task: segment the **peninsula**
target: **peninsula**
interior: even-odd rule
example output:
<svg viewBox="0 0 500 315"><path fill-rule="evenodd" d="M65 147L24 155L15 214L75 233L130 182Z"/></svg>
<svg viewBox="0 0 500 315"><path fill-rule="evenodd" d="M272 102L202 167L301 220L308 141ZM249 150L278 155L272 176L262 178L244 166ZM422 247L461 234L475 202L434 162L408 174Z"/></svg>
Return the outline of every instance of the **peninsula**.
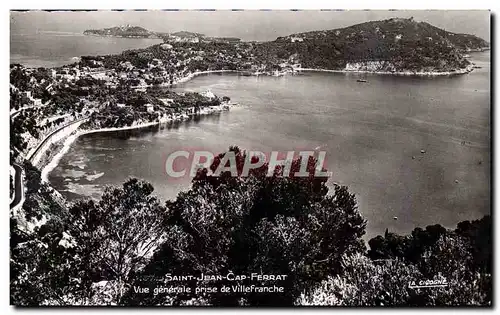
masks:
<svg viewBox="0 0 500 315"><path fill-rule="evenodd" d="M137 38L159 38L159 36L155 33L138 26L124 25L126 26L122 26L100 29L92 29L84 31L84 35L93 35L107 37L114 37Z"/></svg>
<svg viewBox="0 0 500 315"><path fill-rule="evenodd" d="M203 34L184 31L169 33L152 32L141 27L129 25L98 30L85 30L88 35L149 38L154 37L163 39L163 43L142 49L128 50L116 55L92 56L82 56L77 62L63 67L34 69L12 64L10 74L11 140L11 161L20 163L35 152L47 136L73 122L77 122L80 130L90 131L139 128L172 121L188 119L193 116L228 110L231 105L229 96L215 96L209 91L203 94L193 93L175 93L164 88L190 79L199 74L215 72L236 72L242 75L269 75L278 76L298 73L302 71L363 72L414 75L450 75L467 73L475 68L467 58L466 52L489 49L489 42L472 35L451 33L426 23L407 19L394 18L385 20L367 22L340 29L308 32L289 35L267 42L244 42L237 38L223 37L210 37ZM57 154L61 147L52 147L50 156ZM36 160L51 160L47 157Z"/></svg>
<svg viewBox="0 0 500 315"><path fill-rule="evenodd" d="M183 53L187 50L197 52L190 64L202 70L234 70L247 71L251 74L270 74L279 75L289 72L293 69L323 70L347 72L371 72L401 74L439 75L460 74L471 71L473 67L467 59L466 52L488 50L489 42L474 35L453 33L439 28L425 22L419 22L412 19L393 18L379 21L372 21L338 29L307 32L288 35L269 42L242 42L237 38L228 38L208 37L203 34L183 31L174 33L152 32L139 27L127 26L101 30L85 31L86 34L95 34L103 36L140 37L162 38L165 43L161 48L170 48L177 53ZM159 59L169 57L158 53L152 47L137 52L143 55L149 55Z"/></svg>

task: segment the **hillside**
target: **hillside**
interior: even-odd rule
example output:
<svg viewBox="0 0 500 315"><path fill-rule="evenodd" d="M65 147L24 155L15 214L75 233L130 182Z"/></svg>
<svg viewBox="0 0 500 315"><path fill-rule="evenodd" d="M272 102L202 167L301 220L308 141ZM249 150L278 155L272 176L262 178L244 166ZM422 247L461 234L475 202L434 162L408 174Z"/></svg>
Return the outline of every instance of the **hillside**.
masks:
<svg viewBox="0 0 500 315"><path fill-rule="evenodd" d="M473 35L457 34L440 29L425 22L416 22L412 18L408 19L395 18L381 21L372 21L334 30L305 32L277 38L274 42L262 43L263 50L271 50L277 58L290 58L301 63L302 67L309 68L340 69L338 70L354 69L395 72L396 71L417 71L421 72L434 71L441 72L467 68L470 63L464 58L462 52L472 50L480 50L489 47L487 42Z"/></svg>
<svg viewBox="0 0 500 315"><path fill-rule="evenodd" d="M96 30L88 30L84 31L84 35L96 35L100 36L121 37L156 37L156 34L138 26L134 26L126 25L127 26L122 26L107 28Z"/></svg>
<svg viewBox="0 0 500 315"><path fill-rule="evenodd" d="M206 36L204 34L191 32L187 31L180 31L172 33L158 32L150 31L142 27L136 26L124 25L126 26L120 26L108 28L100 29L85 30L83 35L89 35L109 37L142 38L159 38L167 40L173 38L178 38L183 40L187 40L197 38L203 38Z"/></svg>
<svg viewBox="0 0 500 315"><path fill-rule="evenodd" d="M473 35L452 33L425 22L418 22L411 19L392 18L385 20L367 22L339 29L299 33L277 38L275 41L257 43L241 42L236 38L222 38L206 37L202 34L185 31L170 33L153 32L137 26L116 27L99 30L87 30L85 34L104 36L139 37L161 38L166 42L174 45L174 60L188 58L186 50L199 51L188 60L190 70L204 70L237 69L244 70L253 69L280 70L285 65L298 65L302 68L332 70L416 74L458 74L472 71L472 65L465 57L464 52L489 49L489 43ZM166 63L171 63L163 53L155 57ZM148 51L154 48L145 50L141 55L156 55ZM228 45L221 46L216 43L224 43ZM142 63L151 61L146 58Z"/></svg>
<svg viewBox="0 0 500 315"><path fill-rule="evenodd" d="M200 33L196 33L187 31L177 31L179 32L172 33L169 35L180 37L204 37L205 35Z"/></svg>

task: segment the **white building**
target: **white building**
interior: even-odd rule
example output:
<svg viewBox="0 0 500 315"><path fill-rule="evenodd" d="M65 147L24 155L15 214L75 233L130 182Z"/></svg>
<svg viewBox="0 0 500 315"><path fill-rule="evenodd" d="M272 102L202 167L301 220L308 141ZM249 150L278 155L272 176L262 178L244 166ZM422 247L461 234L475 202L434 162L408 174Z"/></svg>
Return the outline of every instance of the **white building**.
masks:
<svg viewBox="0 0 500 315"><path fill-rule="evenodd" d="M148 113L153 113L154 111L154 107L153 105L148 103L148 104L143 105L145 106Z"/></svg>
<svg viewBox="0 0 500 315"><path fill-rule="evenodd" d="M206 91L201 93L201 95L206 97L210 99L215 98L215 95L209 90Z"/></svg>
<svg viewBox="0 0 500 315"><path fill-rule="evenodd" d="M303 38L299 37L291 37L290 39L292 43L295 42L303 42Z"/></svg>

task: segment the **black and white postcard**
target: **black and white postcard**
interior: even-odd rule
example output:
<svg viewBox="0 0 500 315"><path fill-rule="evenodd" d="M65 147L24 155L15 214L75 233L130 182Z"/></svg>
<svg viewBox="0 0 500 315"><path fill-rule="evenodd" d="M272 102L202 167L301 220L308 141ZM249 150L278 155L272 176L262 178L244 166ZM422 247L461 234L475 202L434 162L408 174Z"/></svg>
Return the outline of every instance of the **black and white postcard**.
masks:
<svg viewBox="0 0 500 315"><path fill-rule="evenodd" d="M256 307L403 307L492 306L492 127L490 11L356 10L11 10L10 23L10 304L19 307L67 306Z"/></svg>

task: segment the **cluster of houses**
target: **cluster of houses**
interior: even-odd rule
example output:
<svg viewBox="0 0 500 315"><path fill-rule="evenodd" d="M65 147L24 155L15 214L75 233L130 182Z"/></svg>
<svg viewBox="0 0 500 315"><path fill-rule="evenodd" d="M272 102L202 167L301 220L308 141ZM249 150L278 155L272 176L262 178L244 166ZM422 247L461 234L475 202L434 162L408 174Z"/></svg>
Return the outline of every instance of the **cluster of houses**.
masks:
<svg viewBox="0 0 500 315"><path fill-rule="evenodd" d="M294 36L290 37L290 42L294 43L295 42L303 42L304 39L301 37Z"/></svg>
<svg viewBox="0 0 500 315"><path fill-rule="evenodd" d="M31 106L41 106L42 104L42 100L39 98L34 98L32 94L32 91L24 91L20 92L23 93L31 102L32 103ZM18 89L14 86L11 83L10 87L12 91L12 92L19 93L20 93ZM24 104L25 107L28 104Z"/></svg>
<svg viewBox="0 0 500 315"><path fill-rule="evenodd" d="M224 41L239 42L239 38L214 38L195 33L179 34L169 34L168 39L159 47L167 53L160 59L151 57L145 67L135 67L133 61L123 61L113 69L104 67L103 57L88 60L90 67L77 63L71 66L51 69L47 69L49 75L41 82L37 82L33 75L30 79L30 83L34 80L33 84L45 89L53 95L55 86L68 87L85 78L92 78L99 81L108 88L115 89L121 86L125 86L138 92L146 92L147 87L155 85L167 86L190 76L193 72L211 69L216 62L223 69L228 65L235 64L240 69L245 69L253 75L265 74L279 76L289 72L294 72L296 68L301 68L293 59L271 67L264 62L258 62L252 51L252 44L244 43L238 43L230 48L226 48L222 50L199 48L195 46L181 46L178 50L174 42L184 42L197 43L201 41ZM32 96L30 91L26 91L28 98L32 100L35 106L42 105L42 100ZM148 112L154 112L154 105L146 104L144 109ZM92 87L79 84L80 89L89 91ZM300 37L292 37L290 41L303 41ZM33 69L25 69L28 76ZM204 68L204 60L208 61ZM213 97L213 95L204 95L208 97ZM126 104L119 104L120 107Z"/></svg>

